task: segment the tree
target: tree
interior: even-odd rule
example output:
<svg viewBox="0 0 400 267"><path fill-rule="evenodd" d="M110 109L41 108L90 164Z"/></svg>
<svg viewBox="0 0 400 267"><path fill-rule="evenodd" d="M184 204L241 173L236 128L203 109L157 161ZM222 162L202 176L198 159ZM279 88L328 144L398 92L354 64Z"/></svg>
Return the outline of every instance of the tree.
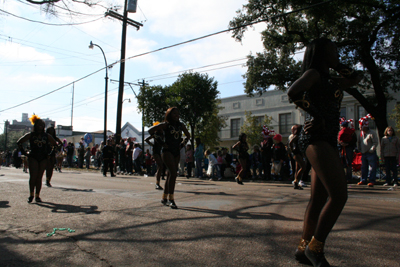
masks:
<svg viewBox="0 0 400 267"><path fill-rule="evenodd" d="M245 86L245 92L250 95L254 93L261 93L272 87L285 91L300 75L300 62L295 62L293 56L300 51L313 39L320 37L327 37L336 42L343 63L351 65L364 71L364 82L357 88L351 88L347 90L375 119L380 137L387 126L387 107L388 93L398 90L397 82L400 77L398 69L400 65L400 0L387 1L373 0L325 1L316 0L312 1L294 0L283 1L261 0L249 0L230 23L230 27L237 27L232 31L233 37L240 41L248 27L238 27L247 24L266 19L266 28L262 33L262 38L265 51L254 56L249 54L247 63L248 71L244 76L247 80ZM369 89L374 91L373 97L367 97L362 94ZM300 10L304 10L283 15L286 12Z"/></svg>
<svg viewBox="0 0 400 267"><path fill-rule="evenodd" d="M176 81L171 85L172 93L175 97L174 104L179 108L181 120L190 126L192 140L191 140L194 145L194 137L195 131L198 125L202 125L204 126L209 125L208 122L214 122L219 120L215 118L219 114L214 111L218 110L218 96L219 92L217 89L217 83L213 78L209 78L208 74L204 74L188 72L180 75ZM217 130L216 134L222 129L223 125L219 124L217 128L211 127L212 129Z"/></svg>
<svg viewBox="0 0 400 267"><path fill-rule="evenodd" d="M164 86L159 85L155 86L145 86L144 90L140 90L138 97L138 113L144 112L144 122L145 126L151 127L154 122L163 122L164 120L166 110L170 107L170 103L172 102L171 95L171 91L170 86Z"/></svg>
<svg viewBox="0 0 400 267"><path fill-rule="evenodd" d="M194 144L194 135L201 137L204 143L211 146L217 144L219 140L218 133L222 128L226 126L225 120L222 116L218 116L218 111L220 110L218 97L217 83L213 78L209 78L207 74L193 73L184 73L170 86L149 86L142 90L138 96L138 107L139 113L144 107L144 119L146 127L152 126L155 121L164 121L165 112L170 107L176 106L180 112L180 120L189 127L192 139L190 143Z"/></svg>
<svg viewBox="0 0 400 267"><path fill-rule="evenodd" d="M252 112L248 111L250 112L245 111L245 119L243 124L240 129L241 133L245 133L247 136L247 141L250 145L254 146L255 145L259 145L263 140L262 133L261 135L262 131L264 125L270 129L272 129L270 125L272 121L272 117L269 117L265 114L262 123L257 116L252 116Z"/></svg>
<svg viewBox="0 0 400 267"><path fill-rule="evenodd" d="M395 122L395 126L394 128L398 131L400 131L400 104L397 104L393 110L393 111L390 116L390 118L394 120Z"/></svg>
<svg viewBox="0 0 400 267"><path fill-rule="evenodd" d="M17 148L17 143L18 139L24 135L25 133L23 130L21 131L8 131L7 136L7 149L11 151ZM5 133L1 134L0 135L0 150L5 150L5 141L6 143L5 137L6 139Z"/></svg>
<svg viewBox="0 0 400 267"><path fill-rule="evenodd" d="M215 147L219 145L220 141L219 132L220 134L221 129L227 126L226 122L226 118L222 116L219 116L218 113L221 108L222 107L217 107L213 112L212 116L210 116L206 119L201 121L196 127L194 134L194 136L201 138L202 141L205 147Z"/></svg>

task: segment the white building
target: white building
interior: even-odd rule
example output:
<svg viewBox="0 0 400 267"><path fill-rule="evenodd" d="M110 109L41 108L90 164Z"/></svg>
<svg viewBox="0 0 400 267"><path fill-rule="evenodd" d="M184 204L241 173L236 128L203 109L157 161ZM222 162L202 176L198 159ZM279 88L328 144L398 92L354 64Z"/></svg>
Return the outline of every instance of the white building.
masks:
<svg viewBox="0 0 400 267"><path fill-rule="evenodd" d="M259 117L261 126L265 114L272 118L271 128L277 133L281 134L285 143L289 135L292 124L304 124L304 111L297 109L294 104L290 103L286 92L276 90L272 90L263 93L261 96L257 95L250 97L246 95L241 95L232 97L222 98L220 106L224 108L218 113L227 119L227 127L223 128L220 133L221 142L220 146L229 148L238 141L241 126L243 125L245 118L245 112L251 112L253 116ZM353 96L345 93L342 103L341 112L341 117L354 120L355 129L359 131L358 119L367 115L365 110ZM394 121L390 119L390 114L392 113L395 106L400 100L400 93L390 94L395 99L387 104L388 121L389 125L394 126ZM370 129L376 129L374 121L370 119Z"/></svg>

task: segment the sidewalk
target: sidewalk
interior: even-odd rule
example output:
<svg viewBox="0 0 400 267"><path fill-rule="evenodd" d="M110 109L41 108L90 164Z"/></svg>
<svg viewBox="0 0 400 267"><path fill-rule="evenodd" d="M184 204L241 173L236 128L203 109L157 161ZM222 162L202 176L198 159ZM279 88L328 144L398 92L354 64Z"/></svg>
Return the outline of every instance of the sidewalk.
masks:
<svg viewBox="0 0 400 267"><path fill-rule="evenodd" d="M274 266L302 266L294 260L293 254L301 235L303 217L310 193L310 187L301 190L293 190L290 184L249 182L242 186L230 181L213 181L194 179L178 178L175 197L179 209L173 210L160 204L162 192L154 190L154 177L119 176L115 178L104 178L99 173L73 172L53 175L53 188L43 187L42 194L43 203L28 204L26 200L28 195L28 176L20 170L1 168L0 176L0 266ZM352 185L349 189L349 201L326 243L326 257L333 266L399 266L400 234L399 226L400 220L400 191L389 191L380 185L373 188ZM75 181L88 182L89 186L71 186L66 181ZM54 228L70 228L76 232L58 231L53 235L47 238Z"/></svg>

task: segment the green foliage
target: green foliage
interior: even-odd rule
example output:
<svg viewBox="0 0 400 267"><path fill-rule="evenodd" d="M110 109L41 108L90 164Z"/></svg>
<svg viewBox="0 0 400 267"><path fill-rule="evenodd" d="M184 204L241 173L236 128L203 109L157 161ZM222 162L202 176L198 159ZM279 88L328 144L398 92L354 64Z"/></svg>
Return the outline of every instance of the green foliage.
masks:
<svg viewBox="0 0 400 267"><path fill-rule="evenodd" d="M170 86L148 86L143 89L138 96L138 111L140 112L144 107L145 126L150 127L156 121L164 121L165 112L170 107L176 106L180 112L180 120L187 126L191 134L192 144L195 136L203 137L204 143L212 145L219 142L218 132L225 126L225 118L218 116L219 106L217 82L206 74L194 73L190 72L179 75L178 79Z"/></svg>
<svg viewBox="0 0 400 267"><path fill-rule="evenodd" d="M7 149L11 151L18 147L16 143L20 137L21 137L26 133L23 131L9 131L7 134ZM1 134L0 135L0 150L4 151L5 149L5 142L6 137L5 133Z"/></svg>
<svg viewBox="0 0 400 267"><path fill-rule="evenodd" d="M138 111L140 114L144 108L144 122L145 126L149 127L153 126L153 123L157 121L162 123L164 120L166 110L171 106L169 104L171 100L170 93L171 95L171 90L170 86L164 86L158 85L156 86L145 86L143 91L142 89L138 96Z"/></svg>
<svg viewBox="0 0 400 267"><path fill-rule="evenodd" d="M390 118L394 120L395 122L395 127L394 127L398 133L400 130L400 104L397 104L393 110L394 111L390 114Z"/></svg>
<svg viewBox="0 0 400 267"><path fill-rule="evenodd" d="M222 128L227 127L226 118L222 116L218 116L218 113L221 108L217 107L213 112L212 116L209 116L208 119L202 120L197 126L195 130L195 137L200 137L206 148L209 147L215 147L219 145L220 139L219 134Z"/></svg>
<svg viewBox="0 0 400 267"><path fill-rule="evenodd" d="M232 36L240 42L248 28L238 26L266 19L265 29L262 33L262 38L265 51L254 56L249 55L247 64L248 70L244 77L246 78L245 91L249 96L275 87L281 90L286 90L300 75L300 63L296 63L293 59L295 54L301 52L308 43L315 38L326 37L336 42L343 63L354 66L364 72L364 80L357 89L353 88L348 90L373 117L377 118L377 126L380 131L387 126L386 112L387 102L385 94L399 90L397 83L400 77L399 69L400 65L400 0L385 1L373 0L327 1L318 0L314 1L292 0L285 1L267 0L249 0L248 4L244 5L241 10L237 11L237 15L229 24L230 28L239 27L232 31ZM361 93L368 89L374 90L374 97L376 101L372 102ZM303 9L286 15L282 14L301 9ZM319 3L325 3L320 5L311 7L310 6Z"/></svg>
<svg viewBox="0 0 400 267"><path fill-rule="evenodd" d="M247 141L249 145L249 146L260 145L260 144L263 140L262 134L262 129L264 125L270 129L272 129L270 125L272 121L272 117L268 117L267 115L264 115L264 119L260 122L259 117L255 116L252 116L252 112L247 112L246 110L245 115L245 119L243 124L241 127L240 131L241 133L245 133L247 136Z"/></svg>

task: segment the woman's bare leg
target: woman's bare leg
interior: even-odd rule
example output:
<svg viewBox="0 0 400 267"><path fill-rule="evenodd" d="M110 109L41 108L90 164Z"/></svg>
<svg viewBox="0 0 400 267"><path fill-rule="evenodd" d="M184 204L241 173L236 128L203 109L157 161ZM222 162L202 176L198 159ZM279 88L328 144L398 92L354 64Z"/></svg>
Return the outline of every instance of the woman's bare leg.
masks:
<svg viewBox="0 0 400 267"><path fill-rule="evenodd" d="M154 154L153 157L155 159L157 166L156 179L156 183L159 184L160 182L161 176L163 165L163 163L160 155L156 154Z"/></svg>
<svg viewBox="0 0 400 267"><path fill-rule="evenodd" d="M294 157L296 164L295 180L293 180L297 183L299 182L300 178L301 177L302 177L305 170L305 163L302 156L300 155L294 155Z"/></svg>
<svg viewBox="0 0 400 267"><path fill-rule="evenodd" d="M306 153L308 159L313 167L312 176L312 188L310 201L305 214L303 238L309 240L312 235L320 242L325 242L326 239L341 213L347 200L347 185L344 172L337 151L330 145L322 140L308 146Z"/></svg>

